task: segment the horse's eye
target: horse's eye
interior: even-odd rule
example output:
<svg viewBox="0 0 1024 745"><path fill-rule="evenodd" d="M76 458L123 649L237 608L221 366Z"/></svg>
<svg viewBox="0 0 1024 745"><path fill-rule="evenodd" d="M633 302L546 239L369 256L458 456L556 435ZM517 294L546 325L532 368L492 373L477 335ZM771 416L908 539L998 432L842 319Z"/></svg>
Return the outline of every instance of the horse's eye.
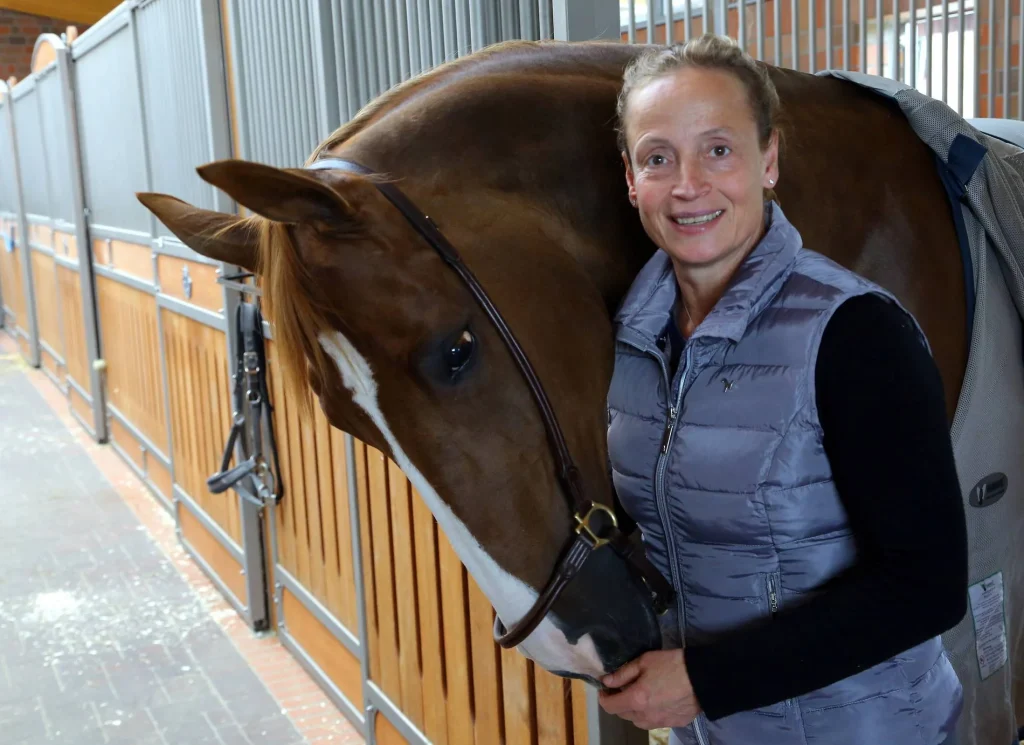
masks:
<svg viewBox="0 0 1024 745"><path fill-rule="evenodd" d="M445 351L444 356L445 363L447 366L449 375L453 378L464 369L471 359L475 346L475 338L468 330L464 330L457 340L451 344L450 348Z"/></svg>

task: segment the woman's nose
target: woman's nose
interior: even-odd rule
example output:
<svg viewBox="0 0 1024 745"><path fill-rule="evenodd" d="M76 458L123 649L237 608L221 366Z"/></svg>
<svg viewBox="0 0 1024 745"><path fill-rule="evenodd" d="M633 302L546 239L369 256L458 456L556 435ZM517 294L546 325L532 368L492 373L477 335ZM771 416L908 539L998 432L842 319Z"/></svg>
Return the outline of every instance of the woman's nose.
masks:
<svg viewBox="0 0 1024 745"><path fill-rule="evenodd" d="M680 159L679 165L672 191L673 195L682 199L691 200L701 196L706 189L707 181L704 171L700 164L693 159Z"/></svg>

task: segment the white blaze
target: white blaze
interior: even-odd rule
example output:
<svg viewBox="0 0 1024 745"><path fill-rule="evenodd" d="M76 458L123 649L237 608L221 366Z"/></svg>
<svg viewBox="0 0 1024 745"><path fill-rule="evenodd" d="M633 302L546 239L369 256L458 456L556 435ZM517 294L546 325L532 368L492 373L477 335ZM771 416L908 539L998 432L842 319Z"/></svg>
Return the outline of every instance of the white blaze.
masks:
<svg viewBox="0 0 1024 745"><path fill-rule="evenodd" d="M459 557L490 602L507 628L523 617L536 600L538 593L497 564L406 456L384 418L377 401L377 388L369 363L339 331L319 335L320 344L337 365L344 384L352 393L355 404L365 411L389 444L395 461L419 492ZM599 677L605 672L590 635L584 635L574 646L549 618L545 618L519 648L521 652L548 670L578 673Z"/></svg>

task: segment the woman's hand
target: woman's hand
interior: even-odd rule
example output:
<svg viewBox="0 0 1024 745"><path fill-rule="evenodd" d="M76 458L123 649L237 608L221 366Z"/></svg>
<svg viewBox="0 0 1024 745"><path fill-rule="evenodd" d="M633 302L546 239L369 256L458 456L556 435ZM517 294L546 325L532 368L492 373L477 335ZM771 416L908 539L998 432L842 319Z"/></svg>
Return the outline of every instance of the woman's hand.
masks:
<svg viewBox="0 0 1024 745"><path fill-rule="evenodd" d="M683 727L689 725L701 711L688 676L683 649L648 652L603 678L602 683L609 688L620 689L614 693L603 691L599 694L600 704L605 711L630 721L636 726L645 730L667 727Z"/></svg>

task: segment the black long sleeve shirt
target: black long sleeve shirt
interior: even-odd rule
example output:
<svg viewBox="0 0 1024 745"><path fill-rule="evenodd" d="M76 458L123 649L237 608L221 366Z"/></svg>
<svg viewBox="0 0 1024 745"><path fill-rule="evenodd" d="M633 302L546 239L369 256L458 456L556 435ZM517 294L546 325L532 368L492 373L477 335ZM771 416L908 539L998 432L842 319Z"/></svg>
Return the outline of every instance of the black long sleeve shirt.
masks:
<svg viewBox="0 0 1024 745"><path fill-rule="evenodd" d="M966 612L968 571L966 522L949 432L942 384L935 362L915 337L913 326L900 310L875 295L850 299L837 310L825 329L815 370L816 394L825 450L858 547L858 563L807 604L781 611L771 623L684 650L688 672L698 701L710 719L771 704L818 689L873 666L957 624Z"/></svg>

